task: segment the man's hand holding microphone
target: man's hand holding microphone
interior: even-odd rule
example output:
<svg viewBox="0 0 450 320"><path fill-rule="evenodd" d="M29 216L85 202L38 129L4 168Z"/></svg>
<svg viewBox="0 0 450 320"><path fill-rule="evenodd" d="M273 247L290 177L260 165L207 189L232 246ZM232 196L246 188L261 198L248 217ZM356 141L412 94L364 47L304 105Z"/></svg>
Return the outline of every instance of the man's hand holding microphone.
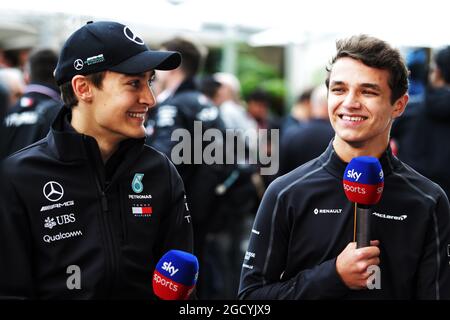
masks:
<svg viewBox="0 0 450 320"><path fill-rule="evenodd" d="M336 270L344 283L351 289L363 289L367 288L367 281L372 273L367 269L371 266L377 266L380 262L379 240L370 240L370 229L371 207L379 202L384 188L384 178L382 168L377 158L371 157L363 156L354 158L348 164L344 173L343 182L344 191L348 199L355 204L355 237L356 242L351 242L347 246L339 255L336 260Z"/></svg>

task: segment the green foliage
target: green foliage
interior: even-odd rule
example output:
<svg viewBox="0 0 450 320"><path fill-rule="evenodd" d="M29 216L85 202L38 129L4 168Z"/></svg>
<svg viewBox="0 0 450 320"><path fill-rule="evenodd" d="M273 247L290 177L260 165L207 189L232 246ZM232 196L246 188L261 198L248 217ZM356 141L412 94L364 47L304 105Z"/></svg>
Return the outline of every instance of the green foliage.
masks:
<svg viewBox="0 0 450 320"><path fill-rule="evenodd" d="M284 81L274 67L265 63L253 55L246 53L242 53L239 55L238 70L238 77L241 83L243 97L247 97L254 89L259 88L266 90L278 101L283 101L285 94L285 85Z"/></svg>

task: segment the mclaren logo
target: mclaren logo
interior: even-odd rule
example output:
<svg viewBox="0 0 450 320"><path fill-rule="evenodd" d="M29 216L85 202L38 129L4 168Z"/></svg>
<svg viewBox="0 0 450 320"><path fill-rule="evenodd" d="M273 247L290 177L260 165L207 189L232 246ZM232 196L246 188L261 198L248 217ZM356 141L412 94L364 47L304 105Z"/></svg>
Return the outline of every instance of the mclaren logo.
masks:
<svg viewBox="0 0 450 320"><path fill-rule="evenodd" d="M380 218L386 219L399 221L403 221L407 219L407 215L402 215L398 216L385 214L376 212L374 212L372 214Z"/></svg>

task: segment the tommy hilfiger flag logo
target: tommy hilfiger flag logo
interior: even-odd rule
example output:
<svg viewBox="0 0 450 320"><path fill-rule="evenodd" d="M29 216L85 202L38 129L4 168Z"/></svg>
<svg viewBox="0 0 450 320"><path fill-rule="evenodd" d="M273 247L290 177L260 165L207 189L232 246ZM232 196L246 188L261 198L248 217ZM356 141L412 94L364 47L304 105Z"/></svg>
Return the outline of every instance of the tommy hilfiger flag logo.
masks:
<svg viewBox="0 0 450 320"><path fill-rule="evenodd" d="M134 216L151 216L152 214L152 207L150 206L145 206L141 207L132 207L132 212Z"/></svg>

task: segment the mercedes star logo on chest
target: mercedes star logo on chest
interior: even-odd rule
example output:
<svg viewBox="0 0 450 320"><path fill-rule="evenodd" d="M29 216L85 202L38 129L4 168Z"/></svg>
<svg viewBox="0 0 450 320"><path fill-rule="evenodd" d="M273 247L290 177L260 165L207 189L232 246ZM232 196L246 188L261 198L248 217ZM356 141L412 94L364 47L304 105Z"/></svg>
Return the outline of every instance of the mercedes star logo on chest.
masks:
<svg viewBox="0 0 450 320"><path fill-rule="evenodd" d="M57 182L53 181L49 181L44 185L43 189L43 193L46 198L50 201L54 202L59 200L63 197L64 193L64 190L62 186Z"/></svg>

